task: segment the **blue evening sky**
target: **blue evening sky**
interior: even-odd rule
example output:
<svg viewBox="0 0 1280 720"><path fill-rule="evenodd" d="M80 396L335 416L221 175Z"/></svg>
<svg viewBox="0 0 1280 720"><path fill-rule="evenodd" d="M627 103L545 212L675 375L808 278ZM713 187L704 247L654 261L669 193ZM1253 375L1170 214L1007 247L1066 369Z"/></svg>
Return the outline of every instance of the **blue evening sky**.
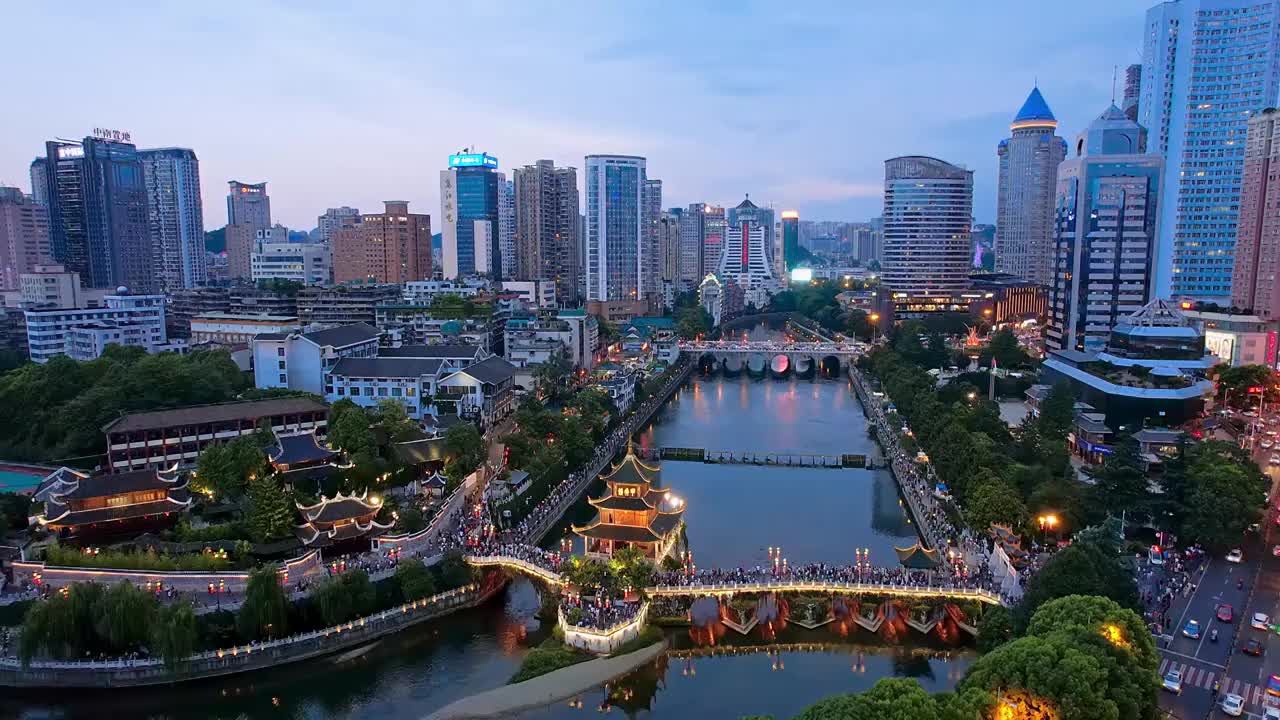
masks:
<svg viewBox="0 0 1280 720"><path fill-rule="evenodd" d="M1068 141L1110 102L1113 68L1140 61L1145 0L883 2L515 1L330 2L326 0L228 2L107 2L11 0L0 13L5 108L0 144L0 182L29 188L28 165L50 137L80 138L96 126L130 130L140 147L191 146L201 159L206 227L225 224L225 181L268 182L276 221L307 230L326 207L346 204L377 211L383 199L408 199L412 209L439 217L438 174L449 154L467 145L496 154L504 171L545 157L581 169L585 153L645 155L650 176L664 180L664 207L704 201L735 205L746 192L756 201L799 210L805 219L864 220L879 213L884 158L927 153L975 170L975 215L981 223L994 221L996 146L1036 78Z"/></svg>

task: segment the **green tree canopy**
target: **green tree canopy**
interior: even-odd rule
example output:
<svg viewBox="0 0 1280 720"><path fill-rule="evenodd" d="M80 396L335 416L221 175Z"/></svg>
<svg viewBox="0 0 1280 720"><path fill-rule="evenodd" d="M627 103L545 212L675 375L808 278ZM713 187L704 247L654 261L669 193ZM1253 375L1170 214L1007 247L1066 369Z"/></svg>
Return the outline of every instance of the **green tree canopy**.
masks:
<svg viewBox="0 0 1280 720"><path fill-rule="evenodd" d="M248 581L243 602L238 612L236 621L238 630L243 639L252 640L268 637L282 637L288 634L288 615L289 603L275 566L267 565L251 571Z"/></svg>
<svg viewBox="0 0 1280 720"><path fill-rule="evenodd" d="M833 696L819 701L797 716L794 720L919 720L926 718L933 720L982 720L995 704L992 695L979 688L968 688L955 693L928 694L915 679L907 678L883 678L864 693Z"/></svg>
<svg viewBox="0 0 1280 720"><path fill-rule="evenodd" d="M435 591L434 578L428 569L419 560L411 559L398 564L395 575L396 581L399 586L403 600L409 602L431 596Z"/></svg>
<svg viewBox="0 0 1280 720"><path fill-rule="evenodd" d="M477 469L486 460L487 452L483 438L476 427L469 423L461 423L451 427L446 431L444 439L444 449L446 458L445 473L451 481L458 483Z"/></svg>
<svg viewBox="0 0 1280 720"><path fill-rule="evenodd" d="M352 569L324 581L311 596L311 601L319 608L320 614L325 624L331 626L358 617L370 614L376 605L376 592L366 572L361 569Z"/></svg>
<svg viewBox="0 0 1280 720"><path fill-rule="evenodd" d="M1021 528L1028 520L1028 511L1016 488L1008 482L999 478L990 478L969 491L964 512L970 526L977 531L985 532L994 524L1000 524L1015 528Z"/></svg>
<svg viewBox="0 0 1280 720"><path fill-rule="evenodd" d="M327 439L329 443L352 456L362 453L376 453L376 442L372 432L370 418L363 408L348 399L343 399L334 403L330 408L327 430Z"/></svg>
<svg viewBox="0 0 1280 720"><path fill-rule="evenodd" d="M293 503L280 485L274 474L262 473L249 482L248 491L250 501L249 518L249 526L255 542L264 543L288 537L293 529L296 512Z"/></svg>
<svg viewBox="0 0 1280 720"><path fill-rule="evenodd" d="M1102 596L1113 600L1123 607L1135 609L1139 607L1136 584L1131 573L1115 555L1109 555L1094 545L1077 543L1052 555L1042 568L1028 580L1025 593L1014 613L1019 626L1024 627L1036 611L1043 605L1053 599L1079 594Z"/></svg>
<svg viewBox="0 0 1280 720"><path fill-rule="evenodd" d="M382 428L393 442L401 442L410 438L418 429L418 423L408 416L405 404L400 400L392 398L379 400L373 413L375 423Z"/></svg>
<svg viewBox="0 0 1280 720"><path fill-rule="evenodd" d="M1118 515L1124 512L1131 514L1146 514L1151 508L1151 495L1147 478L1143 468L1138 442L1130 435L1126 435L1117 442L1101 466L1087 470L1094 482L1087 495L1086 512L1091 520L1100 521L1108 515Z"/></svg>

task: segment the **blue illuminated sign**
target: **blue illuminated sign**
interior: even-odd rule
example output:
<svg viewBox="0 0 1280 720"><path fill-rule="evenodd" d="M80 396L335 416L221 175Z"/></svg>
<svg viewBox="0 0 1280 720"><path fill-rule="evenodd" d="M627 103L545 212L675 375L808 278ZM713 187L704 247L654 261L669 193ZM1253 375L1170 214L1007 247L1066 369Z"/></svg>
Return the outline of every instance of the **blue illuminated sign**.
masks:
<svg viewBox="0 0 1280 720"><path fill-rule="evenodd" d="M485 167L495 169L498 167L498 160L495 156L491 156L486 153L478 154L457 154L449 156L449 165L451 168L456 167Z"/></svg>

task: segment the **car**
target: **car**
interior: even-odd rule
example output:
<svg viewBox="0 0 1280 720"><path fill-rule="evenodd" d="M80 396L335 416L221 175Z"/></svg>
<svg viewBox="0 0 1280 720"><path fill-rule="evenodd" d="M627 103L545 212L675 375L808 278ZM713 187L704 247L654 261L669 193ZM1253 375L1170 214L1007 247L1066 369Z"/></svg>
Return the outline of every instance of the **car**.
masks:
<svg viewBox="0 0 1280 720"><path fill-rule="evenodd" d="M1221 703L1221 708L1224 714L1237 717L1242 715L1244 710L1244 698L1236 694L1229 693L1223 696Z"/></svg>
<svg viewBox="0 0 1280 720"><path fill-rule="evenodd" d="M1270 440L1262 440L1260 446L1264 449L1271 449L1275 444Z"/></svg>
<svg viewBox="0 0 1280 720"><path fill-rule="evenodd" d="M1267 706L1263 711L1262 720L1280 720L1280 708L1273 706Z"/></svg>
<svg viewBox="0 0 1280 720"><path fill-rule="evenodd" d="M1263 653L1263 647L1260 641L1253 639L1249 639L1242 648L1242 653L1253 656L1261 656Z"/></svg>
<svg viewBox="0 0 1280 720"><path fill-rule="evenodd" d="M1182 690L1182 676L1180 671L1176 669L1171 669L1165 675L1162 681L1162 685L1164 689L1177 694L1180 694Z"/></svg>
<svg viewBox="0 0 1280 720"><path fill-rule="evenodd" d="M1267 694L1276 697L1280 697L1280 675L1273 674L1269 677L1266 689Z"/></svg>
<svg viewBox="0 0 1280 720"><path fill-rule="evenodd" d="M1270 617L1265 613L1257 612L1253 614L1250 624L1252 628L1263 630L1269 629L1270 623Z"/></svg>
<svg viewBox="0 0 1280 720"><path fill-rule="evenodd" d="M1229 623L1233 622L1234 616L1232 606L1224 603L1216 607L1215 615L1218 620L1225 623Z"/></svg>
<svg viewBox="0 0 1280 720"><path fill-rule="evenodd" d="M1280 455L1272 454L1269 459L1269 464L1274 465L1280 465Z"/></svg>
<svg viewBox="0 0 1280 720"><path fill-rule="evenodd" d="M1243 560L1243 553L1241 549L1237 548L1230 551L1225 558L1227 562L1240 564Z"/></svg>
<svg viewBox="0 0 1280 720"><path fill-rule="evenodd" d="M1182 634L1187 637L1193 639L1199 639L1201 635L1201 627L1197 620L1189 620L1184 626L1182 630Z"/></svg>

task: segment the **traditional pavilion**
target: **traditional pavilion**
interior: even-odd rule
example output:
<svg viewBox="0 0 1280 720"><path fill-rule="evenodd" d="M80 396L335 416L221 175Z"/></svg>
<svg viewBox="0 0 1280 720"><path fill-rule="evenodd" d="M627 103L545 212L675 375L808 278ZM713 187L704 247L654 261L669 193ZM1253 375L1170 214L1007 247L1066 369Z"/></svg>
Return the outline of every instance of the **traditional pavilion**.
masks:
<svg viewBox="0 0 1280 720"><path fill-rule="evenodd" d="M320 502L310 506L296 505L304 520L304 524L295 527L295 534L305 547L317 548L340 544L357 544L357 540L367 543L369 538L376 536L392 528L394 523L380 523L375 519L382 502L376 497L369 499L366 491L359 495L344 495L339 493L333 498L321 497Z"/></svg>
<svg viewBox="0 0 1280 720"><path fill-rule="evenodd" d="M350 464L344 464L340 452L322 444L315 434L314 428L300 431L274 433L275 444L267 449L268 459L283 483L295 487L300 484L313 483L318 486L339 470L351 468Z"/></svg>
<svg viewBox="0 0 1280 720"><path fill-rule="evenodd" d="M656 561L669 554L674 547L683 521L683 500L656 486L660 478L660 469L640 462L629 444L626 455L620 463L602 476L608 488L604 497L588 499L597 510L597 516L589 525L572 527L574 532L584 538L586 556L606 558L625 547L635 547L646 557Z"/></svg>
<svg viewBox="0 0 1280 720"><path fill-rule="evenodd" d="M133 530L151 530L169 523L188 510L192 503L185 474L179 473L175 465L167 470L155 467L93 476L64 467L52 473L42 482L33 495L34 499L44 502L44 513L37 518L43 526L66 535L111 534Z"/></svg>

